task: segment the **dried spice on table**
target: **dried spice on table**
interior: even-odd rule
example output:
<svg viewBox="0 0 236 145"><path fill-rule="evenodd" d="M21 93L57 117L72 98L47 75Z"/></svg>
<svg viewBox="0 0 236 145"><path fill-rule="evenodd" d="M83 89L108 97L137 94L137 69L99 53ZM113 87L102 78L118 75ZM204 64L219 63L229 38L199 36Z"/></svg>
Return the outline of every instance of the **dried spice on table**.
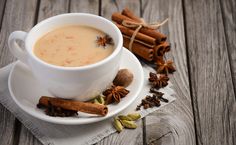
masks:
<svg viewBox="0 0 236 145"><path fill-rule="evenodd" d="M163 98L164 93L158 91L154 88L150 88L150 93L151 93L156 96L156 97L160 99L160 101L162 101L166 103L170 102L167 100L169 99Z"/></svg>
<svg viewBox="0 0 236 145"><path fill-rule="evenodd" d="M105 100L106 103L104 104L110 104L115 102L118 103L120 102L121 98L125 97L129 92L130 91L121 86L117 86L113 85L112 86L103 92L103 95L106 97Z"/></svg>
<svg viewBox="0 0 236 145"><path fill-rule="evenodd" d="M165 53L170 51L170 44L168 42L164 42L159 45L155 47L154 48L154 56L156 57L160 56L164 56Z"/></svg>
<svg viewBox="0 0 236 145"><path fill-rule="evenodd" d="M138 113L131 113L133 114L123 115L119 115L119 116L114 118L113 125L116 130L120 133L123 129L124 128L133 129L137 128L137 126L135 122L136 121L141 118L141 115Z"/></svg>
<svg viewBox="0 0 236 145"><path fill-rule="evenodd" d="M176 70L174 66L173 65L173 61L169 60L166 61L162 58L164 57L157 57L156 63L157 69L157 73L162 73L167 74L172 73Z"/></svg>
<svg viewBox="0 0 236 145"><path fill-rule="evenodd" d="M168 84L169 79L168 74L175 72L175 67L173 65L173 61L169 60L165 61L164 58L165 53L170 52L170 45L167 41L167 36L159 32L157 29L167 22L168 18L160 24L156 23L149 24L144 21L144 19L137 17L133 12L126 8L120 13L116 12L112 14L112 19L116 25L122 33L124 41L123 46L127 48L132 52L145 60L156 64L156 73L150 72L149 77L149 81L151 85L151 89L158 89L166 87ZM144 106L144 109L155 106L160 106L160 100L164 102L168 102L168 100L162 97L164 93L158 92L152 92L152 96L148 95L142 101L142 103L136 108L140 109L141 106Z"/></svg>
<svg viewBox="0 0 236 145"><path fill-rule="evenodd" d="M143 100L142 98L141 104L139 104L136 108L137 111L140 110L140 109L143 105L144 110L145 109L156 107L159 107L161 105L160 102L159 98L155 95L149 96L151 95L147 95Z"/></svg>
<svg viewBox="0 0 236 145"><path fill-rule="evenodd" d="M159 77L158 77L156 73L154 73L150 72L149 75L149 81L151 84L151 86L157 89L162 88L168 85L168 81L169 79L167 75L160 74Z"/></svg>

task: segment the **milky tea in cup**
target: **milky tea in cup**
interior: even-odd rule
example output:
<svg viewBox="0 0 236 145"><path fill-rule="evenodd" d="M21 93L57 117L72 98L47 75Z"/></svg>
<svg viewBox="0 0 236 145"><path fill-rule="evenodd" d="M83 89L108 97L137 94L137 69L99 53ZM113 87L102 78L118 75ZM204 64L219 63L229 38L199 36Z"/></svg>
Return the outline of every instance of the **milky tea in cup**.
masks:
<svg viewBox="0 0 236 145"><path fill-rule="evenodd" d="M104 91L112 82L116 75L120 67L123 45L123 39L120 31L114 23L102 17L85 13L69 13L67 14L63 14L51 17L42 21L33 27L29 32L17 31L11 33L8 40L9 48L12 54L16 57L30 69L36 78L44 88L52 96L68 99L72 99L82 101L88 101ZM19 46L17 42L20 41L24 42L24 46Z"/></svg>
<svg viewBox="0 0 236 145"><path fill-rule="evenodd" d="M68 26L63 26L55 29L47 33L37 40L34 46L34 54L40 59L50 64L66 67L76 67L83 66L95 63L109 56L113 52L114 48L113 41L112 43L112 38L107 35L102 31L95 28L83 25L66 25Z"/></svg>

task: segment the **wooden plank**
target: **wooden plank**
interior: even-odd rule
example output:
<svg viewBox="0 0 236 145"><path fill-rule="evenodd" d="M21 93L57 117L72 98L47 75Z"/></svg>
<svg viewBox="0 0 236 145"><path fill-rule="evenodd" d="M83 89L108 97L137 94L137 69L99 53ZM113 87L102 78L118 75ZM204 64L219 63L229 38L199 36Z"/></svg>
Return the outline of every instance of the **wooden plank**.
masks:
<svg viewBox="0 0 236 145"><path fill-rule="evenodd" d="M1 0L0 5L0 27L1 29L2 20L5 8L6 0Z"/></svg>
<svg viewBox="0 0 236 145"><path fill-rule="evenodd" d="M178 124L174 122L173 117L172 115L162 111L163 112L158 111L158 113L153 113L153 114L146 117L146 129L148 130L147 133L147 144L156 144L167 145L171 145L180 144L179 137L177 133L179 131L178 127L176 130L176 126L180 126L175 124ZM171 122L166 120L171 120ZM179 120L178 117L177 120ZM183 143L183 144L187 144L185 143ZM182 141L181 143L182 145Z"/></svg>
<svg viewBox="0 0 236 145"><path fill-rule="evenodd" d="M15 58L11 55L9 50L7 44L8 37L10 33L16 30L20 30L27 31L33 26L35 12L36 6L36 0L31 1L26 3L24 3L24 0L8 0L6 4L6 8L3 19L1 32L0 37L0 67L4 66L17 59Z"/></svg>
<svg viewBox="0 0 236 145"><path fill-rule="evenodd" d="M13 140L14 126L15 118L8 110L4 108L2 104L0 104L0 129L1 127L0 134L0 141L1 139L0 145L9 144L13 144ZM0 28L1 30L1 26L4 12L5 8L5 5L6 1L4 0L2 2L1 0L0 9ZM5 139L6 138L8 139Z"/></svg>
<svg viewBox="0 0 236 145"><path fill-rule="evenodd" d="M99 0L85 0L87 1L81 0L71 0L70 8L70 12L76 13L74 12L81 12L86 13L97 14L98 16L99 10Z"/></svg>
<svg viewBox="0 0 236 145"><path fill-rule="evenodd" d="M22 145L41 145L43 144L39 141L38 140L38 139L34 137L30 131L28 131L28 129L24 127L22 127L20 137L19 143L17 144Z"/></svg>
<svg viewBox="0 0 236 145"><path fill-rule="evenodd" d="M69 0L41 0L40 3L38 14L38 22L43 20L49 17L63 13L67 13L69 9ZM31 145L41 145L41 142L36 138L32 134L26 127L22 126L21 133L20 131L19 145L26 145L24 144Z"/></svg>
<svg viewBox="0 0 236 145"><path fill-rule="evenodd" d="M229 56L230 63L232 76L233 77L234 89L235 93L236 91L236 40L236 8L235 10L236 5L236 1L234 0L225 0L223 1L219 1L221 2L220 4L222 12L222 15L224 27L226 40Z"/></svg>
<svg viewBox="0 0 236 145"><path fill-rule="evenodd" d="M142 145L143 143L142 125L142 121L141 120L137 122L138 127L134 130L125 129L120 133L119 134L117 133L112 134L102 140L95 145L118 145L116 144L123 145Z"/></svg>
<svg viewBox="0 0 236 145"><path fill-rule="evenodd" d="M233 87L226 42L225 34L219 0L200 0L196 1L186 0L184 2L185 15L186 33L188 51L188 55L190 71L190 75L192 94L195 118L197 135L198 144L209 145L207 144L222 145L231 145L235 144L235 133L233 134L235 127L233 127L230 119L233 115L233 105L235 102L235 96Z"/></svg>
<svg viewBox="0 0 236 145"><path fill-rule="evenodd" d="M111 18L112 13L120 11L118 12L120 12L126 7L133 11L137 16L140 16L140 5L139 1L135 0L126 1L124 0L113 0L115 1L107 0L103 0L102 3L102 8L101 12L102 16L110 20Z"/></svg>
<svg viewBox="0 0 236 145"><path fill-rule="evenodd" d="M0 104L0 129L1 127L0 134L0 140L2 140L2 142L0 144L4 145L5 144L12 144L13 139L11 138L13 138L13 134L12 134L14 131L14 123L15 119L13 115L10 115L12 114L1 105L3 104ZM3 0L5 1L1 1L0 10L0 24L2 23L3 13L4 15L5 3L7 1ZM3 138L7 137L10 138L6 140ZM5 133L6 132L9 134L5 135ZM2 25L0 25L0 30L1 28L1 26Z"/></svg>
<svg viewBox="0 0 236 145"><path fill-rule="evenodd" d="M138 128L134 130L125 130L122 132L118 134L119 133L115 133L107 137L97 144L100 145L117 144L121 144L125 145L127 144L132 145L136 145L143 144L143 130L142 121L139 121L138 124ZM133 11L134 11L136 15L141 15L139 14L140 10L140 5L139 1L131 1L119 0L113 1L107 0L103 0L102 3L102 8L101 12L102 16L108 19L111 19L111 16L113 12L121 11L123 8L127 7Z"/></svg>
<svg viewBox="0 0 236 145"><path fill-rule="evenodd" d="M39 22L43 20L52 16L64 13L67 13L69 9L69 0L41 0L40 3L38 19L38 23Z"/></svg>
<svg viewBox="0 0 236 145"><path fill-rule="evenodd" d="M222 12L222 16L223 20L225 34L229 57L231 72L233 80L234 90L234 95L236 92L236 40L236 8L235 10L236 5L236 1L234 0L226 0L222 1L219 2L221 2L220 4ZM233 140L233 144L236 144L236 116L235 118L236 110L236 103L234 103L234 108L232 112L230 112L230 124L232 131Z"/></svg>
<svg viewBox="0 0 236 145"><path fill-rule="evenodd" d="M2 21L0 37L0 67L4 66L10 63L15 60L16 60L10 53L7 44L8 37L10 33L16 30L22 30L26 31L33 26L36 4L36 0L33 0L26 3L25 4L23 0L8 0L6 3L5 9ZM15 122L15 119L13 115L9 112L0 104L0 144L4 145L7 144L17 144L18 136L18 129L20 129L20 125L18 121ZM1 15L3 14L1 11Z"/></svg>
<svg viewBox="0 0 236 145"><path fill-rule="evenodd" d="M172 144L192 145L196 144L194 122L194 118L192 109L189 82L188 77L188 73L186 52L183 15L182 0L176 0L174 1L170 0L150 0L144 1L142 3L143 16L146 21L150 23L153 22L159 22L165 20L167 17L169 20L167 24L161 27L160 31L168 36L168 40L171 44L171 52L167 53L166 58L174 61L177 70L174 75L170 76L173 87L176 93L176 101L172 104L146 117L146 127L147 143L159 143L163 145Z"/></svg>
<svg viewBox="0 0 236 145"><path fill-rule="evenodd" d="M5 144L11 145L13 144L14 136L14 127L15 117L6 109L0 104L0 129L1 127L0 134L0 145L7 145Z"/></svg>

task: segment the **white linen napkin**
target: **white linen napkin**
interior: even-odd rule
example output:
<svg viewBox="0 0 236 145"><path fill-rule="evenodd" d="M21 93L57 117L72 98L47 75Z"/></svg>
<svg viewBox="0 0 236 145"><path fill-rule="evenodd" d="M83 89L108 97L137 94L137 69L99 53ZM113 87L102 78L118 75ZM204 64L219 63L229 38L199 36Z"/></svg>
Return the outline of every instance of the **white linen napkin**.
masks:
<svg viewBox="0 0 236 145"><path fill-rule="evenodd" d="M24 126L28 128L35 136L37 138L44 144L57 145L84 145L93 144L98 142L105 137L111 134L116 132L112 125L112 119L108 119L103 121L86 125L61 125L49 123L35 118L29 115L19 108L13 100L9 93L8 86L8 79L9 73L13 65L14 64L12 64L0 69L0 103L4 106L21 121ZM149 73L150 71L155 72L152 68L146 65L143 65L144 75L144 86L141 92L135 102L133 103L120 114L127 114L134 111L136 107L141 101L149 92L149 88L148 81ZM144 117L150 113L151 113L170 103L175 100L173 96L174 92L172 88L171 89L172 83L171 85L170 81L168 86L159 90L164 93L164 97L168 99L169 103L165 103L161 102L161 106L157 108L158 107L151 108L144 110L140 111L142 117Z"/></svg>

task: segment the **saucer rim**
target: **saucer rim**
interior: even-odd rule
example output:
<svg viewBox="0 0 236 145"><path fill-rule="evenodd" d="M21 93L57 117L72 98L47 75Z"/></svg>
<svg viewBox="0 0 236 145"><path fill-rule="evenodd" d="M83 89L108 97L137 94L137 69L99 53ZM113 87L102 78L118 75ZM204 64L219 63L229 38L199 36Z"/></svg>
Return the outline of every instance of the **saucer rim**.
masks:
<svg viewBox="0 0 236 145"><path fill-rule="evenodd" d="M97 122L111 118L111 117L116 115L125 109L133 103L140 93L143 87L144 83L144 76L143 69L140 62L139 61L134 54L133 55L130 51L123 47L124 50L123 53L128 53L128 57L132 57L132 61L134 61L137 66L140 73L141 78L140 79L140 84L136 90L135 94L131 97L133 98L128 101L130 102L123 102L124 104L117 110L112 111L114 112L108 112L111 113L103 117L97 117L92 119L90 118L87 120L80 120L80 118L71 120L61 120L58 116L58 118L53 117L52 119L50 116L44 117L40 115L38 117L38 115L37 111L33 110L28 110L23 104L18 101L16 95L12 92L14 92L12 89L13 74L16 67L17 64L18 66L21 62L19 60L15 63L10 72L8 80L8 86L10 94L15 103L25 112L31 116L32 116L35 118L48 122L57 124L70 125L88 124ZM122 68L122 65L121 66Z"/></svg>

